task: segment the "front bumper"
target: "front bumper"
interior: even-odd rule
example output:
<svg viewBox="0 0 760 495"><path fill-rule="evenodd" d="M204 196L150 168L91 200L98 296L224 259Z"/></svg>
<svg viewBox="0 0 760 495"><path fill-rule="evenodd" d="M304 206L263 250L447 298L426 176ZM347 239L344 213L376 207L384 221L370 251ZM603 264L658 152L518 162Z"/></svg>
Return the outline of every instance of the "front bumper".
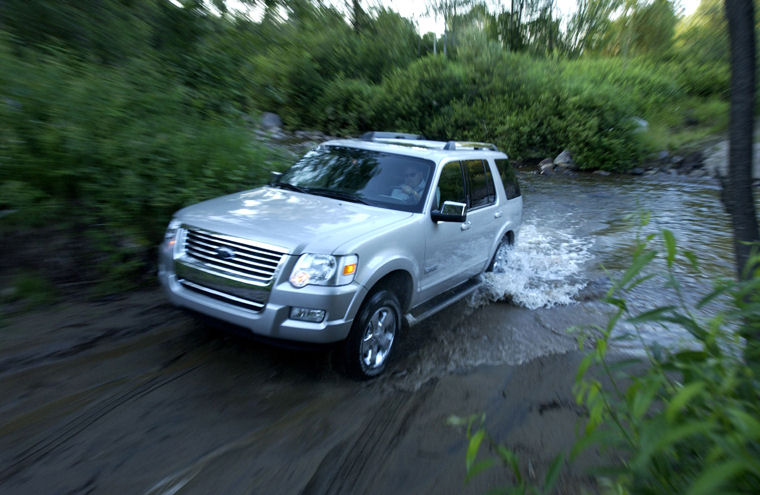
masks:
<svg viewBox="0 0 760 495"><path fill-rule="evenodd" d="M299 289L292 287L289 282L275 282L270 290L268 299L261 310L231 301L227 302L226 298L215 297L214 290L198 290L190 284L182 285L180 276L175 273L171 252L162 247L159 278L170 301L174 304L247 329L255 334L270 338L320 344L336 342L345 339L350 331L355 316L366 293L366 288L356 283L337 287L309 286ZM291 307L298 307L325 310L325 317L321 323L315 323L290 319Z"/></svg>

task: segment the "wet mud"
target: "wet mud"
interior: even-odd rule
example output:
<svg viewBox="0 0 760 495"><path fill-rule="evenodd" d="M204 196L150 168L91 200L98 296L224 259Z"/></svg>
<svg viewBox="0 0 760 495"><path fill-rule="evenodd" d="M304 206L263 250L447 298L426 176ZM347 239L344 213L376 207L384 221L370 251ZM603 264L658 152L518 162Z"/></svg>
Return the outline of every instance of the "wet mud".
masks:
<svg viewBox="0 0 760 495"><path fill-rule="evenodd" d="M0 335L0 493L135 493L158 494L195 493L480 493L492 485L509 483L507 471L495 469L465 484L465 432L446 424L448 416L485 412L491 436L517 450L527 470L538 478L556 453L572 444L576 421L582 416L570 393L577 357L574 337L559 330L581 316L597 312L588 304L532 311L496 302L476 310L462 303L409 330L400 341L399 352L388 375L372 382L352 382L333 369L330 353L286 350L230 336L168 305L157 289L105 303L72 303L8 319ZM575 493L589 481L579 466L564 475L560 492ZM504 360L505 347L512 358Z"/></svg>

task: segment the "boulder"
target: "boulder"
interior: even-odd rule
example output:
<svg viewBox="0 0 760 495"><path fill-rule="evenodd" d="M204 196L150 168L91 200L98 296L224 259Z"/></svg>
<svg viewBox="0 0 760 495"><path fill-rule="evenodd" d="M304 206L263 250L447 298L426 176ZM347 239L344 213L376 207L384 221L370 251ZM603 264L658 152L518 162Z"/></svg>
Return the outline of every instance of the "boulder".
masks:
<svg viewBox="0 0 760 495"><path fill-rule="evenodd" d="M597 170L592 173L595 175L605 176L609 176L612 174L608 171L602 170Z"/></svg>
<svg viewBox="0 0 760 495"><path fill-rule="evenodd" d="M554 160L553 162L555 166L568 168L571 170L576 170L579 168L572 159L570 152L567 150L563 150Z"/></svg>
<svg viewBox="0 0 760 495"><path fill-rule="evenodd" d="M539 173L543 175L552 175L554 167L554 162L548 158L541 161L538 166Z"/></svg>
<svg viewBox="0 0 760 495"><path fill-rule="evenodd" d="M629 173L632 175L636 176L640 176L644 174L644 170L642 168L638 167L631 169Z"/></svg>
<svg viewBox="0 0 760 495"><path fill-rule="evenodd" d="M282 120L278 115L273 113L266 112L261 115L260 122L261 127L267 130L271 130L280 129L282 126Z"/></svg>

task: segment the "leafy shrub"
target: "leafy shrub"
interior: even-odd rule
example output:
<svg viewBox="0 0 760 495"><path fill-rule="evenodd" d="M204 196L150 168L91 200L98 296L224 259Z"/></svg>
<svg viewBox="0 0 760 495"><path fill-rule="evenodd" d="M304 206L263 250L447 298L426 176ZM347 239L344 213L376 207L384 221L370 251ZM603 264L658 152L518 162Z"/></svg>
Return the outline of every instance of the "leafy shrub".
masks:
<svg viewBox="0 0 760 495"><path fill-rule="evenodd" d="M685 304L659 307L633 315L625 303L624 294L650 275L644 275L644 269L658 254L648 246L649 237L638 245L631 266L609 292L606 300L617 308L607 327L597 329L601 336L579 367L576 392L579 403L584 404L590 413L584 436L577 445L577 450L593 445L615 453L620 463L608 467L606 481L617 493L753 493L760 483L760 402L758 398L758 344L755 340L760 323L760 270L747 282L723 282L696 306L699 307L719 296L728 295L732 306L708 319L700 319ZM623 375L623 381L612 372L612 364L607 355L616 323L624 316L633 324L656 324L666 330L674 326L682 327L693 336L695 347L686 350L666 351L651 348L647 349L649 367L643 374ZM672 270L678 255L673 234L664 230L667 272L663 274L666 287L680 295L682 289ZM612 385L608 387L586 373L597 365ZM692 253L685 250L682 254L697 271L698 266ZM744 360L739 350L744 347ZM748 338L741 343L740 335Z"/></svg>
<svg viewBox="0 0 760 495"><path fill-rule="evenodd" d="M183 86L161 71L158 65L142 60L120 68L107 68L69 59L64 52L46 56L30 52L24 59L9 56L6 52L0 54L5 71L0 76L0 129L0 180L4 194L3 207L17 210L2 219L8 223L30 223L22 217L36 206L55 205L45 212L54 215L45 222L62 221L87 231L104 256L101 261L105 274L117 280L126 280L116 269L135 273L144 272L172 212L184 205L224 193L252 187L265 181L269 168L278 163L278 157L253 141L250 134L234 114L208 114L204 108L197 108Z"/></svg>
<svg viewBox="0 0 760 495"><path fill-rule="evenodd" d="M355 135L365 131L372 130L372 123L375 119L374 110L376 100L379 98L380 88L359 80L348 80L339 78L332 81L327 85L322 96L317 103L321 120L321 128L328 133L334 135Z"/></svg>
<svg viewBox="0 0 760 495"><path fill-rule="evenodd" d="M437 115L453 101L473 91L472 73L469 78L465 68L457 63L448 61L440 56L430 56L416 61L404 70L398 70L383 80L383 89L375 111L379 121L384 127L396 129L400 131L421 132L430 138L445 139L449 137L436 134L431 124Z"/></svg>

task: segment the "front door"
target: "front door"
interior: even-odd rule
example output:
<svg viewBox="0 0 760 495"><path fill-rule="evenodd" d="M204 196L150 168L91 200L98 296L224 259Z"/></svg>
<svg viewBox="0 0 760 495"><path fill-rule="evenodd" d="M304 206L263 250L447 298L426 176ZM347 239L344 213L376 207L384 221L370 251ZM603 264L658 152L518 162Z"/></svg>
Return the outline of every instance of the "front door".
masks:
<svg viewBox="0 0 760 495"><path fill-rule="evenodd" d="M470 249L473 238L470 222L435 222L431 220L426 227L426 236L425 255L421 288L421 299L425 300L469 278L471 269ZM467 203L464 172L459 160L444 164L438 182L433 190L433 210L439 210L445 201Z"/></svg>

